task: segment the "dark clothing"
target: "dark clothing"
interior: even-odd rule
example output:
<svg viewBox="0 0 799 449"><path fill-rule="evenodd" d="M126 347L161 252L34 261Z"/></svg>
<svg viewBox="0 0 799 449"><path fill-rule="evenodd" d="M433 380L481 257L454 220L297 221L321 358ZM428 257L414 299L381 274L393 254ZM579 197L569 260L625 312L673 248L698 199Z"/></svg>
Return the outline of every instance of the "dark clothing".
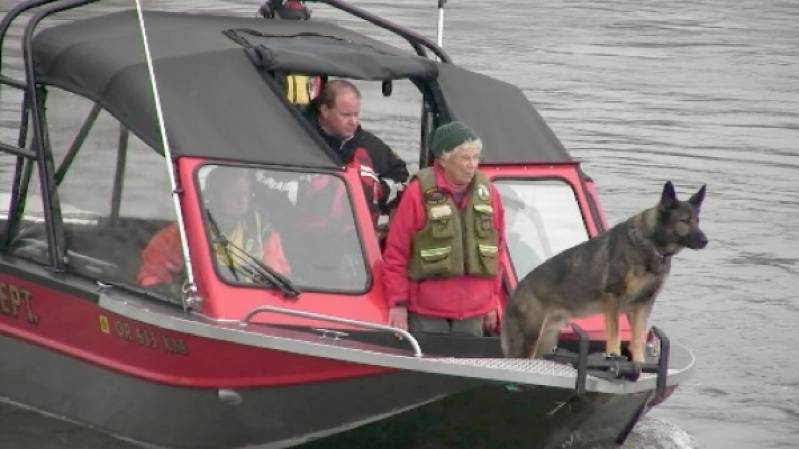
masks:
<svg viewBox="0 0 799 449"><path fill-rule="evenodd" d="M415 333L431 333L452 335L482 337L484 334L483 327L484 315L458 320L416 314L408 311L408 331Z"/></svg>
<svg viewBox="0 0 799 449"><path fill-rule="evenodd" d="M359 126L352 138L344 140L334 136L329 136L319 127L318 122L314 119L314 125L321 136L336 152L342 159L343 163L349 163L352 159L357 148L365 148L373 164L373 169L380 178L386 178L402 183L408 181L409 175L405 162L400 158L377 136Z"/></svg>
<svg viewBox="0 0 799 449"><path fill-rule="evenodd" d="M388 214L401 184L407 182L409 175L406 164L391 148L375 135L359 126L352 137L346 140L326 134L319 125L317 115L310 113L306 113L306 117L311 123L323 139L338 155L344 164L357 163L361 176L365 195L375 224L380 213Z"/></svg>

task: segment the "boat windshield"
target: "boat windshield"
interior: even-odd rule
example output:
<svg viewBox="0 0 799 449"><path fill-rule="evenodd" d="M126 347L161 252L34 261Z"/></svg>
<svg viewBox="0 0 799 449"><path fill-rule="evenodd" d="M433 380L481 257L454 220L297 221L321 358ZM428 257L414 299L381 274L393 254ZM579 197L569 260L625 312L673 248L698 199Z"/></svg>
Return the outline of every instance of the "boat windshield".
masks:
<svg viewBox="0 0 799 449"><path fill-rule="evenodd" d="M310 173L273 169L209 164L201 167L196 174L204 210L203 218L217 275L226 283L249 285L257 284L286 289L275 283L274 275L285 284L307 291L364 292L369 282L366 266L345 184L341 178L333 174ZM271 272L273 279L264 276L264 271Z"/></svg>
<svg viewBox="0 0 799 449"><path fill-rule="evenodd" d="M506 232L506 240L510 257L517 279L522 277L531 271L542 262L564 250L588 239L588 234L573 190L567 183L556 180L506 180L494 180L500 194L505 212Z"/></svg>

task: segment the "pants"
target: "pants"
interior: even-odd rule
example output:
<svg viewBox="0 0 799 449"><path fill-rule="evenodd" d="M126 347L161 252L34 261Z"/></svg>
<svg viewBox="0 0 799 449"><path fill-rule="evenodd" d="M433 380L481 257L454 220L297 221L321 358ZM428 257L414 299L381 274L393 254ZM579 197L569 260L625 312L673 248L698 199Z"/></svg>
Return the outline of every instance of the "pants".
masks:
<svg viewBox="0 0 799 449"><path fill-rule="evenodd" d="M482 315L461 320L449 319L416 314L412 312L408 312L408 327L410 332L432 333L453 335L483 337L483 322L484 316Z"/></svg>

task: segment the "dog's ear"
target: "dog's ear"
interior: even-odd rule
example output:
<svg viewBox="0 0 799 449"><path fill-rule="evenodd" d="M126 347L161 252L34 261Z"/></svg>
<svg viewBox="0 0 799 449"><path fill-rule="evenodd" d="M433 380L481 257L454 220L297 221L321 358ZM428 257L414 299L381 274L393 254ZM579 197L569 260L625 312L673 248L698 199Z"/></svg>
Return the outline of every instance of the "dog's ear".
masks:
<svg viewBox="0 0 799 449"><path fill-rule="evenodd" d="M688 201L691 205L698 209L700 208L705 196L706 189L706 185L703 185Z"/></svg>
<svg viewBox="0 0 799 449"><path fill-rule="evenodd" d="M677 199L673 184L669 181L667 181L664 186L660 202L661 209L669 209L675 207L677 203Z"/></svg>

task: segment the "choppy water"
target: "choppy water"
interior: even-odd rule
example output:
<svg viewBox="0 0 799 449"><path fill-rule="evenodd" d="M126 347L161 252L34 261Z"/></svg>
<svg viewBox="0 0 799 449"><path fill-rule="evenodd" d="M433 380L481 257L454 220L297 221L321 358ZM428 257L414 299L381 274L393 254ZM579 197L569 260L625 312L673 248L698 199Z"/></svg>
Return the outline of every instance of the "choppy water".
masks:
<svg viewBox="0 0 799 449"><path fill-rule="evenodd" d="M456 61L470 68L519 85L588 173L596 180L608 219L613 224L656 202L663 183L671 179L681 194L691 193L704 183L708 185L702 224L712 243L702 252L683 252L674 259L673 273L655 308L653 320L674 338L693 348L699 360L695 376L640 424L624 448L791 449L799 446L799 359L794 356L796 327L799 322L799 226L799 40L799 0L770 1L740 0L649 1L477 0L448 2L444 45ZM0 448L129 448L90 431L42 418L16 407L0 404ZM435 38L435 1L407 0L400 2L374 0L352 2ZM165 9L216 10L252 15L259 2L239 0L152 0L145 4ZM365 105L365 122L402 151L404 118ZM314 17L341 16L317 7ZM12 3L0 0L0 13Z"/></svg>

